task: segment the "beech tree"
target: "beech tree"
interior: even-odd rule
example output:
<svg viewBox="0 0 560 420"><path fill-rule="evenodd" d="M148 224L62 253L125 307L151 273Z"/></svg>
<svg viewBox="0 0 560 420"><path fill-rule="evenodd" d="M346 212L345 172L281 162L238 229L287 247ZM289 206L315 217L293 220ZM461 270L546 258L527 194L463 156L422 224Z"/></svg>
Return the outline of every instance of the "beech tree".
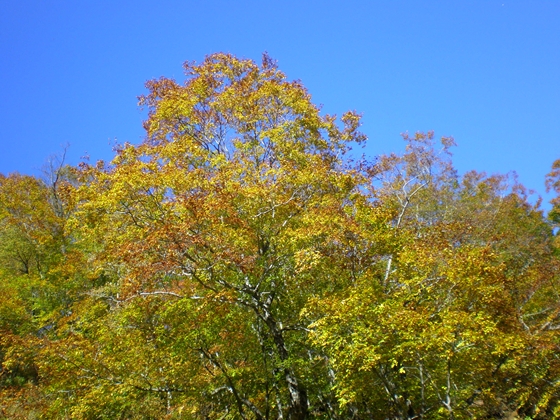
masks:
<svg viewBox="0 0 560 420"><path fill-rule="evenodd" d="M82 370L80 388L71 390L66 406L79 399L71 414L103 408L101 389L122 394L122 407L113 399L110 410L127 412L132 390L141 395L155 394L169 415L190 410L194 415L218 418L232 412L239 418L275 418L304 419L320 413L336 412L325 358L306 344L308 321L299 315L309 297L339 287L328 264L340 255L344 236L351 227L354 202L360 198L357 174L342 160L351 143L364 140L358 130L359 118L354 112L342 115L340 127L333 116L322 116L301 83L289 82L266 55L261 66L223 54L210 55L202 64L185 63L186 82L181 85L167 78L147 82L148 93L139 102L149 108L146 139L140 146L124 145L111 163L82 167L82 185L78 190L79 207L73 223L81 228L80 239L92 254L92 276L99 276L100 287L90 293L98 303L81 304L67 321L68 338L58 343L52 356L66 361L54 369L51 375L66 379L73 368ZM73 356L68 347L80 349Z"/></svg>
<svg viewBox="0 0 560 420"><path fill-rule="evenodd" d="M558 363L554 352L558 350L559 302L556 291L558 287L558 260L553 257L551 229L538 209L528 203L524 189L511 178L470 172L459 178L446 155L453 141L444 137L439 152L435 147L432 132L404 138L409 143L403 156L383 156L371 172L381 206L388 206L394 216L387 222L393 234L386 252L378 254L378 263L362 274L355 286L325 300L316 299L314 309L323 315L314 325L313 340L327 352L337 374L337 394L342 404L373 418L464 418L501 417L513 413L546 418L558 415Z"/></svg>
<svg viewBox="0 0 560 420"><path fill-rule="evenodd" d="M6 176L0 175L0 297L0 387L1 415L10 418L33 418L44 409L42 388L38 387L39 375L39 354L44 346L44 339L55 330L56 323L65 316L75 297L75 291L79 280L74 276L77 260L65 225L69 209L66 205L68 170L60 161L46 172L52 177L42 179L16 173Z"/></svg>

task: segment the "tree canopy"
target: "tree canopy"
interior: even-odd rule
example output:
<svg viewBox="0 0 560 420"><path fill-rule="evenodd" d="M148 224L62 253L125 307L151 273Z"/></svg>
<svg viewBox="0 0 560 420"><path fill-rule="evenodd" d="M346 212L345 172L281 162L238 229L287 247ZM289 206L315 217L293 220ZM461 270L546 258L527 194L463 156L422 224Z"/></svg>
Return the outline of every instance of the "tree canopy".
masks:
<svg viewBox="0 0 560 420"><path fill-rule="evenodd" d="M289 81L266 54L260 64L221 53L208 56L201 64L186 62L184 82L165 78L149 81L139 103L148 109L144 142L119 146L112 162L83 163L78 166L52 165L44 178L13 174L0 177L0 415L4 418L101 419L408 419L551 418L560 416L560 287L558 227L560 160L555 162L545 183L557 195L547 216L512 175L457 174L451 159L452 138L436 139L432 132L404 136L406 152L368 159L356 157L351 147L367 141L360 131L360 116L353 111L338 117L323 114L301 83Z"/></svg>

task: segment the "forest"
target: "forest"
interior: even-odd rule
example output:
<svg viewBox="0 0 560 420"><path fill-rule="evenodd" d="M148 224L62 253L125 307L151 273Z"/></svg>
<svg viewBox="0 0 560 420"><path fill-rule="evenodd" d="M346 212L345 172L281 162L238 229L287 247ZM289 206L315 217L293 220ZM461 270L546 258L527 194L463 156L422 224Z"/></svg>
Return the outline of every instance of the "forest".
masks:
<svg viewBox="0 0 560 420"><path fill-rule="evenodd" d="M554 197L545 211L513 174L493 175L472 171L460 175L452 164L453 137L438 138L431 132L404 135L405 152L372 157L359 156L367 137L360 132L360 115L350 111L338 117L323 114L301 82L289 81L267 54L259 63L219 52L198 63L184 63L185 81L164 78L148 81L139 105L148 110L143 142L117 146L113 160L66 165L62 158L51 160L43 176L0 174L0 419L241 419L245 420L364 419L560 419L560 155L543 182Z"/></svg>

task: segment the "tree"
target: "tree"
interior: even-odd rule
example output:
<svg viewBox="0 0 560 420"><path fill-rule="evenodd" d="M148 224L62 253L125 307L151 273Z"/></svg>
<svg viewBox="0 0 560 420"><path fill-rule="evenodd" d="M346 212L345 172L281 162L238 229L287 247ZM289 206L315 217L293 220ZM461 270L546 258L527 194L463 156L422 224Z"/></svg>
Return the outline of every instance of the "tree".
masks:
<svg viewBox="0 0 560 420"><path fill-rule="evenodd" d="M190 408L196 417L217 418L231 412L235 418L277 418L302 419L334 412L330 381L324 357L306 344L308 320L299 316L309 297L340 287L329 264L339 258L346 235L352 228L353 203L360 200L359 177L342 159L352 142L362 142L363 136L358 132L359 118L354 112L343 115L341 129L332 116L322 116L300 82L289 82L266 55L261 66L220 53L207 57L202 64L185 63L186 82L182 85L164 78L146 83L149 93L139 101L149 108L146 139L140 146L124 145L111 164L84 165L77 200L79 204L73 224L80 227L80 244L92 254L91 277L99 277L99 287L90 293L95 303L77 304L67 322L67 338L52 349L52 376L60 378L59 387L72 391L66 402L73 416L84 417L83 410L101 409L109 394L122 396L107 405L107 412L134 415L130 400L161 400L156 412L171 414ZM79 386L68 384L72 370L81 372Z"/></svg>
<svg viewBox="0 0 560 420"><path fill-rule="evenodd" d="M552 257L551 230L538 209L528 204L524 189L514 182L507 186L505 176L488 177L474 172L458 177L446 156L453 140L443 137L441 151L436 151L432 133L418 134L412 138L405 136L408 150L402 155L383 156L370 171L380 206L389 208L388 225L393 234L383 237L387 244L377 249L377 262L361 274L355 286L325 300L317 299L313 310L324 315L314 323L313 339L329 356L337 376L337 392L342 404L353 408L359 418L466 418L503 415L512 412L545 418L558 415L558 364L554 355L559 343L557 334L559 302L555 290L558 286L558 261Z"/></svg>
<svg viewBox="0 0 560 420"><path fill-rule="evenodd" d="M556 197L551 200L552 208L548 215L553 224L557 230L560 225L560 158L553 163L551 172L547 174L546 180L546 184L547 192L553 191L556 193ZM560 249L559 234L558 236L558 229L556 232L556 245L557 249Z"/></svg>
<svg viewBox="0 0 560 420"><path fill-rule="evenodd" d="M43 340L54 330L54 326L65 314L74 298L77 282L75 276L76 254L72 248L71 237L65 226L68 211L66 199L68 176L68 168L61 163L50 168L51 179L45 180L21 174L0 175L0 294L2 298L0 302L0 398L3 402L2 415L11 418L31 418L41 411L44 405L44 396L39 385L39 354L44 346Z"/></svg>

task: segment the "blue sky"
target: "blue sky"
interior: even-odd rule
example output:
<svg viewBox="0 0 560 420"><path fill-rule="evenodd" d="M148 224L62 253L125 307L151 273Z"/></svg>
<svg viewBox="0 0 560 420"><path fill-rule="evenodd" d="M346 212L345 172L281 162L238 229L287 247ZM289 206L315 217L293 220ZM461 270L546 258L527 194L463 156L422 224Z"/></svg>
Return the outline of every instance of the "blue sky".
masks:
<svg viewBox="0 0 560 420"><path fill-rule="evenodd" d="M517 172L522 183L544 195L544 177L553 161L560 156L560 0L437 0L253 1L235 0L150 1L104 0L0 0L0 113L1 135L0 172L37 174L49 156L59 153L64 145L70 143L69 162L75 164L86 154L93 160L111 158L114 143L141 142L143 113L137 106L137 96L145 92L144 81L161 76L182 79L182 63L187 60L201 61L205 55L220 51L258 60L266 50L290 79L300 79L326 113L341 113L352 108L363 114L363 130L370 138L364 153L371 156L404 149L399 133L434 130L437 136L454 136L459 146L454 150L454 161L460 172L473 169L494 173Z"/></svg>

